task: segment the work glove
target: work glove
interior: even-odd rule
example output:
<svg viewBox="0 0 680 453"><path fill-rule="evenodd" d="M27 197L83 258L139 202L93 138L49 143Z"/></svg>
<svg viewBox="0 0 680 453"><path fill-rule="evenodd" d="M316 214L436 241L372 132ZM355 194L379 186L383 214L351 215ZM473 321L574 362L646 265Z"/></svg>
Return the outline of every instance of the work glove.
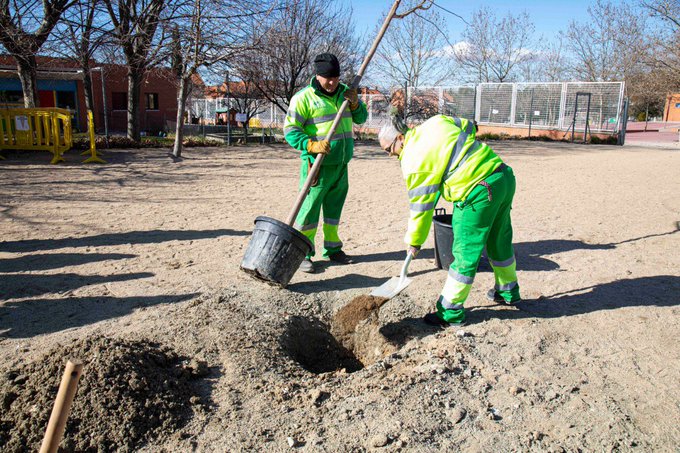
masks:
<svg viewBox="0 0 680 453"><path fill-rule="evenodd" d="M349 101L349 104L350 110L354 111L355 110L359 107L359 103L358 92L356 88L348 88L344 93L344 98Z"/></svg>
<svg viewBox="0 0 680 453"><path fill-rule="evenodd" d="M315 141L311 139L309 139L306 146L307 150L310 154L322 154L327 155L330 151L330 143L326 140Z"/></svg>
<svg viewBox="0 0 680 453"><path fill-rule="evenodd" d="M406 252L412 254L414 258L416 257L419 252L421 248L421 246L419 246L409 245Z"/></svg>

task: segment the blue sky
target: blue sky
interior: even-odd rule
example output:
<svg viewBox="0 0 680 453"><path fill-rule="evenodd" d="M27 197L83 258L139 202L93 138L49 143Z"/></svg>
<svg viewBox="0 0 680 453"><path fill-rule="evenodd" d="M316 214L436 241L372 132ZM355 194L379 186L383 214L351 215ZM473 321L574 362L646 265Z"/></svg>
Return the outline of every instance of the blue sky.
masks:
<svg viewBox="0 0 680 453"><path fill-rule="evenodd" d="M544 39L551 40L561 30L565 30L571 20L586 21L588 7L595 0L573 0L567 1L533 0L497 0L482 2L465 2L450 0L436 0L437 4L466 18L481 6L487 6L493 9L500 18L510 12L517 14L524 11L528 12L536 28L536 38L542 35ZM381 15L389 10L393 2L392 0L340 0L347 5L351 5L353 9L357 32L367 31L372 35ZM447 18L449 24L451 41L456 43L460 38L460 32L465 25L457 18L439 9L440 14Z"/></svg>

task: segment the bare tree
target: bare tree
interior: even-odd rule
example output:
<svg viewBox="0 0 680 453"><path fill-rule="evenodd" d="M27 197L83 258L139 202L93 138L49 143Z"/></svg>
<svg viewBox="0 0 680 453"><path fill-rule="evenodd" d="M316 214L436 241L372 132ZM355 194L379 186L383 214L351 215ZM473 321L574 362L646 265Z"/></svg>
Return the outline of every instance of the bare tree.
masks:
<svg viewBox="0 0 680 453"><path fill-rule="evenodd" d="M467 71L467 80L477 82L504 82L513 80L517 67L523 62L533 58L532 52L528 50L532 43L535 28L527 12L516 15L509 13L504 17L498 19L493 11L488 7L481 7L472 16L472 20L463 32L463 42L454 47L453 51L457 62Z"/></svg>
<svg viewBox="0 0 680 453"><path fill-rule="evenodd" d="M37 92L37 69L36 54L41 48L60 19L65 10L73 4L76 0L36 0L21 2L6 0L0 0L0 41L5 48L13 57L17 63L18 73L22 87L25 107L32 108L36 106Z"/></svg>
<svg viewBox="0 0 680 453"><path fill-rule="evenodd" d="M629 29L633 24L624 23L623 17L634 17L633 13L629 16L625 9L629 6L625 4L616 4L607 0L597 0L594 4L588 7L588 19L582 22L572 21L564 34L565 43L568 51L572 54L570 71L577 80L588 81L611 81L624 79L626 70L631 67L630 58L637 54L632 48L641 49L640 43L644 35L637 32L632 33ZM633 39L626 43L629 38Z"/></svg>
<svg viewBox="0 0 680 453"><path fill-rule="evenodd" d="M262 20L268 11L267 3L260 1L191 0L177 9L175 13L177 19L173 21L171 46L172 64L178 87L178 103L175 142L173 148L173 154L176 158L181 156L183 136L183 123L187 100L191 90L192 80L200 67L208 67L228 61L239 53L257 44L257 38L247 33L254 28L254 21Z"/></svg>
<svg viewBox="0 0 680 453"><path fill-rule="evenodd" d="M247 144L249 121L258 114L263 112L268 101L262 97L261 93L256 88L252 81L245 80L237 83L231 90L230 97L236 105L239 113L244 114L244 130L245 140Z"/></svg>
<svg viewBox="0 0 680 453"><path fill-rule="evenodd" d="M148 68L152 66L158 56L164 41L162 34L159 38L156 34L161 20L161 15L166 5L164 0L103 0L108 12L114 30L113 34L116 41L121 48L126 61L128 84L127 107L127 136L136 141L140 141L139 118L139 105L141 84Z"/></svg>
<svg viewBox="0 0 680 453"><path fill-rule="evenodd" d="M642 11L649 13L654 25L649 48L648 63L659 71L658 75L666 79L669 90L680 90L680 2L676 0L641 0Z"/></svg>
<svg viewBox="0 0 680 453"><path fill-rule="evenodd" d="M417 87L422 84L438 85L453 75L453 66L450 57L445 51L448 45L448 41L444 32L446 22L439 12L428 5L424 9L395 22L387 31L377 52L372 71L373 77L389 86L410 87ZM414 7L416 2L412 0L406 3L406 7Z"/></svg>
<svg viewBox="0 0 680 453"><path fill-rule="evenodd" d="M549 82L556 82L563 81L568 79L568 64L566 59L564 42L561 36L558 36L556 40L548 43L542 48L541 66L540 73L542 76L542 80Z"/></svg>
<svg viewBox="0 0 680 453"><path fill-rule="evenodd" d="M101 0L81 0L73 5L63 16L48 44L51 48L51 52L76 63L82 69L84 76L83 83L86 109L92 111L94 110L91 74L93 58L110 35L111 31L109 27L108 15L102 4Z"/></svg>
<svg viewBox="0 0 680 453"><path fill-rule="evenodd" d="M257 27L266 30L259 46L254 52L257 64L250 67L242 67L238 70L243 80L251 80L263 96L278 107L281 111L285 112L292 97L304 84L308 83L313 73L311 66L312 59L317 53L328 52L334 53L340 61L346 75L356 67L360 57L357 51L360 45L353 33L354 28L350 10L324 0L284 0L268 19Z"/></svg>

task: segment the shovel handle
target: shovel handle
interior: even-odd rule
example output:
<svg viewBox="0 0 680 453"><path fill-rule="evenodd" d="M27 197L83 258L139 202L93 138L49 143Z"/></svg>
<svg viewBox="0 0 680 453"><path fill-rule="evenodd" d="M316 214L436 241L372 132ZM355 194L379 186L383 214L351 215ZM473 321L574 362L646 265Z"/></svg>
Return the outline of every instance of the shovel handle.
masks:
<svg viewBox="0 0 680 453"><path fill-rule="evenodd" d="M48 423L40 450L40 453L53 453L57 452L65 427L70 410L77 388L78 382L82 374L83 368L83 361L74 359L67 362L50 418Z"/></svg>
<svg viewBox="0 0 680 453"><path fill-rule="evenodd" d="M404 261L400 274L400 282L402 282L406 279L408 271L408 268L414 256L412 253L408 252L405 260Z"/></svg>

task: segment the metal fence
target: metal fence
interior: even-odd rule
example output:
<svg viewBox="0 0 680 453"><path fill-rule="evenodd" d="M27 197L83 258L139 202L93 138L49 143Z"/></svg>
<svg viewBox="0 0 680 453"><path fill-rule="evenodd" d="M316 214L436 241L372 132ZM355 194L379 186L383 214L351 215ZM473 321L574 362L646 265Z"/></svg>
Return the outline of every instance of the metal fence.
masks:
<svg viewBox="0 0 680 453"><path fill-rule="evenodd" d="M488 83L466 86L408 88L407 94L407 114L409 123L417 123L437 114L474 118L479 124L508 127L584 131L586 127L592 132L618 132L620 128L624 94L624 82L556 82L552 83ZM389 121L390 104L404 105L402 92L397 91L387 95L379 94L361 95L368 108L368 118L365 124L357 128L363 130L376 130ZM217 109L238 108L232 99L195 99L191 105L191 115L209 123L214 121ZM255 126L279 127L283 125L285 114L273 104L264 104L253 120Z"/></svg>

